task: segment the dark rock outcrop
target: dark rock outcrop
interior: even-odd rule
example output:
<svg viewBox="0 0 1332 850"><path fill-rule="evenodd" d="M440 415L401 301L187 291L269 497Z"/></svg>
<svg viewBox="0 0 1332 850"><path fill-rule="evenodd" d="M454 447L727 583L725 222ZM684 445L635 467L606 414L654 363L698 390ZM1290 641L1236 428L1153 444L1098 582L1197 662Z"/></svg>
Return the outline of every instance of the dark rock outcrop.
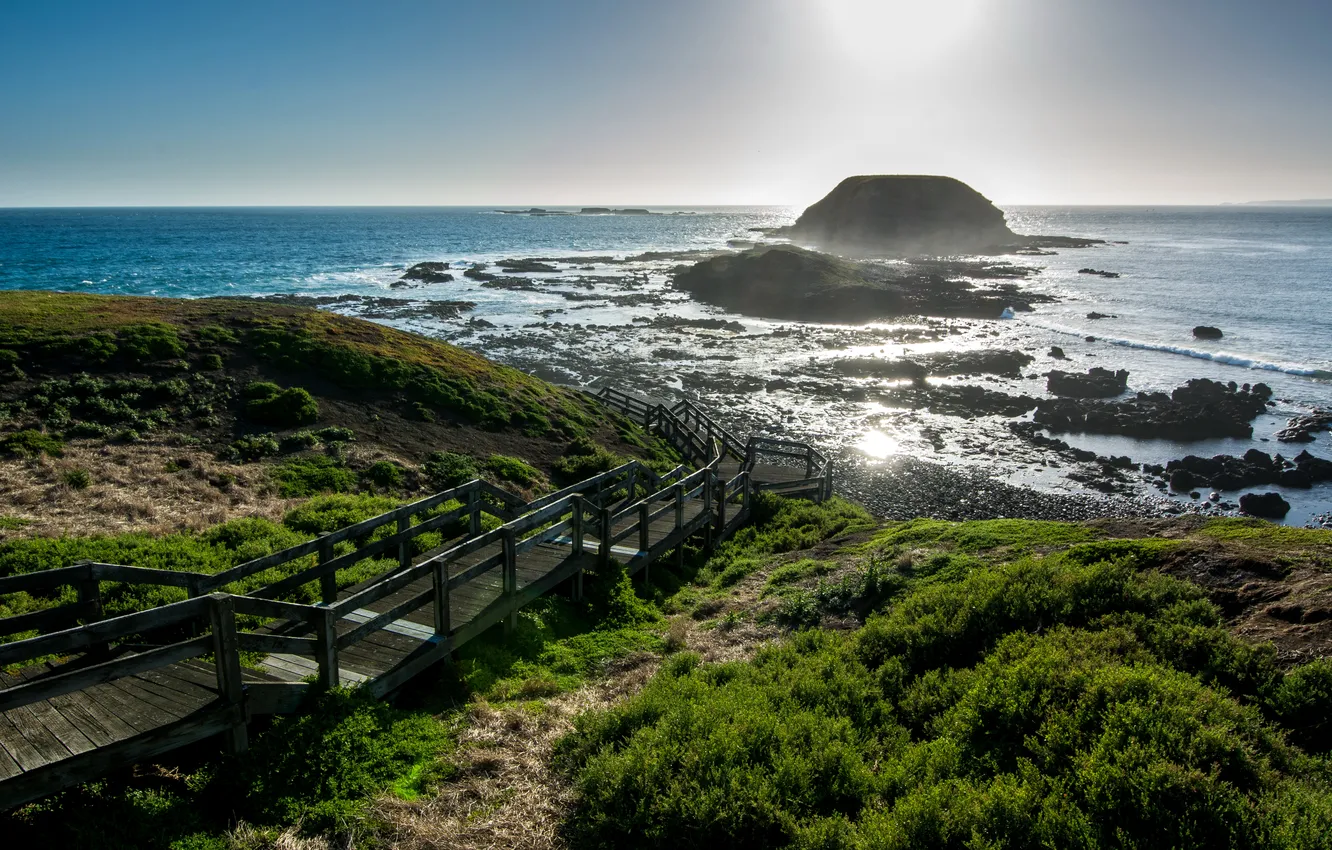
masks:
<svg viewBox="0 0 1332 850"><path fill-rule="evenodd" d="M401 279L429 283L439 283L450 282L454 280L454 276L448 272L450 265L446 262L423 262L414 265L406 270Z"/></svg>
<svg viewBox="0 0 1332 850"><path fill-rule="evenodd" d="M1275 435L1280 442L1311 442L1315 440L1315 432L1323 430L1332 430L1332 410L1319 408L1309 414L1289 419L1286 427Z"/></svg>
<svg viewBox="0 0 1332 850"><path fill-rule="evenodd" d="M1062 348L1057 346L1052 346L1047 354L1053 359L1064 360L1068 358Z"/></svg>
<svg viewBox="0 0 1332 850"><path fill-rule="evenodd" d="M1024 276L1029 270L1002 264L957 263L887 264L852 261L790 245L779 244L713 257L676 271L674 286L700 300L735 312L780 319L863 323L886 317L917 315L997 319L1006 307L1028 311L1032 303L1054 300L1048 296L1021 292L1016 285L1005 283L979 287L965 280L948 278L950 274L1007 279Z"/></svg>
<svg viewBox="0 0 1332 850"><path fill-rule="evenodd" d="M1085 374L1071 373L1058 370L1051 371L1047 377L1047 390L1055 395L1082 398L1106 398L1119 395L1127 390L1127 380L1130 373L1126 370L1111 371L1103 368L1094 367Z"/></svg>
<svg viewBox="0 0 1332 850"><path fill-rule="evenodd" d="M1223 338L1223 332L1218 328L1210 326L1195 326L1192 332L1195 339L1215 340Z"/></svg>
<svg viewBox="0 0 1332 850"><path fill-rule="evenodd" d="M1240 496L1240 510L1244 513L1257 517L1277 519L1284 518L1291 508L1289 503L1277 493L1273 492L1259 494L1253 493Z"/></svg>
<svg viewBox="0 0 1332 850"><path fill-rule="evenodd" d="M817 245L826 250L859 255L942 255L980 252L1019 241L1006 225L1003 212L969 186L951 177L910 175L871 175L848 177L821 200L808 208L785 234L800 242Z"/></svg>
<svg viewBox="0 0 1332 850"><path fill-rule="evenodd" d="M1206 458L1191 455L1168 463L1166 467L1172 489L1179 491L1205 486L1220 491L1275 484L1289 487L1306 489L1319 482L1332 481L1332 462L1303 452L1291 461L1278 454L1272 457L1257 448L1248 450L1242 457L1223 455Z"/></svg>
<svg viewBox="0 0 1332 850"><path fill-rule="evenodd" d="M1075 431L1187 440L1217 437L1252 437L1252 427L1249 423L1264 410L1271 395L1271 389L1262 383L1241 389L1233 383L1225 384L1204 379L1194 379L1170 393L1138 393L1136 398L1120 402L1100 402L1066 398L1044 400L1038 405L1034 421L1054 431Z"/></svg>
<svg viewBox="0 0 1332 850"><path fill-rule="evenodd" d="M1099 276L1105 278L1112 279L1121 277L1119 273L1091 268L1090 267L1087 267L1079 269L1079 274Z"/></svg>

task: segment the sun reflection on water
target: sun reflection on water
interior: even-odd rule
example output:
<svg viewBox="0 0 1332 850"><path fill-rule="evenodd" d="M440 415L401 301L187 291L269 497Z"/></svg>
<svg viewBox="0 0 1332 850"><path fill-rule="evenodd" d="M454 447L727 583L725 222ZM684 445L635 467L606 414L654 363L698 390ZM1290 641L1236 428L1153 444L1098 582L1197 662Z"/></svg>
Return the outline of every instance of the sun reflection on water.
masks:
<svg viewBox="0 0 1332 850"><path fill-rule="evenodd" d="M873 458L882 459L902 452L902 446L898 440L878 430L871 430L864 433L858 441L854 444L854 448Z"/></svg>

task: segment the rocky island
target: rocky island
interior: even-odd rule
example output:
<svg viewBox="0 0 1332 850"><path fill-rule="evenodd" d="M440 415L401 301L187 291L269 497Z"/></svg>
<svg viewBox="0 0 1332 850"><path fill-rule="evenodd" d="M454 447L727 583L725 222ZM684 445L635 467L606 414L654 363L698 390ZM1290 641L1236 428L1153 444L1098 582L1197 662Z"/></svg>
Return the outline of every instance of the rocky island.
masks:
<svg viewBox="0 0 1332 850"><path fill-rule="evenodd" d="M1064 237L1035 237L1016 234L1008 228L1003 212L973 188L953 177L924 175L863 175L846 178L825 197L805 210L794 224L771 233L787 237L798 243L841 254L860 256L904 256L994 253L1004 250L1023 250L1029 253L1046 247L1084 247L1101 241Z"/></svg>

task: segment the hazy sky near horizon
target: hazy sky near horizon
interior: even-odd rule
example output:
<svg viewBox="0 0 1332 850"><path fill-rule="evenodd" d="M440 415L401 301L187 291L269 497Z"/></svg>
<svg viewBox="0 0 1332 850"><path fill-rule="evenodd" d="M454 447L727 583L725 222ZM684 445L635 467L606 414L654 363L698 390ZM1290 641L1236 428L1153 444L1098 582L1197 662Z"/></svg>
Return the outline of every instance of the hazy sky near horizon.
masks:
<svg viewBox="0 0 1332 850"><path fill-rule="evenodd" d="M959 177L1000 204L1159 204L1332 197L1332 1L1319 0L456 0L153 2L16 1L0 15L0 206L297 204L807 204L856 173L936 173Z"/></svg>

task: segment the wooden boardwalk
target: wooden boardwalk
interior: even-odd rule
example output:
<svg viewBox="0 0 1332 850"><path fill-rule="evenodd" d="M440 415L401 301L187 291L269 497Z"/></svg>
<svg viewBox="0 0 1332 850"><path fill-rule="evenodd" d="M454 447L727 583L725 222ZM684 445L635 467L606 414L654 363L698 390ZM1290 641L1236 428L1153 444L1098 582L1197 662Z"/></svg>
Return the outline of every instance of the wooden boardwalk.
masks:
<svg viewBox="0 0 1332 850"><path fill-rule="evenodd" d="M22 591L74 600L33 614L0 619L0 634L46 633L1 645L0 704L0 811L216 735L234 752L247 747L247 721L254 715L296 711L312 690L354 684L382 698L493 626L513 623L521 607L562 586L573 596L581 595L584 574L619 560L631 574L647 573L651 564L698 534L712 543L747 521L752 495L761 489L822 499L830 490L830 465L808 445L777 441L740 443L690 405L669 410L623 396L601 400L639 419L679 448L697 471L682 466L662 476L635 461L530 503L478 480L219 574L186 573L93 563L0 579L0 595ZM102 619L100 585L109 581L181 587L188 598L157 609ZM339 588L336 572L370 559L387 559L390 566L366 582ZM225 592L236 581L271 571L281 576L246 596ZM441 530L448 542L418 555L412 549L416 536Z"/></svg>

